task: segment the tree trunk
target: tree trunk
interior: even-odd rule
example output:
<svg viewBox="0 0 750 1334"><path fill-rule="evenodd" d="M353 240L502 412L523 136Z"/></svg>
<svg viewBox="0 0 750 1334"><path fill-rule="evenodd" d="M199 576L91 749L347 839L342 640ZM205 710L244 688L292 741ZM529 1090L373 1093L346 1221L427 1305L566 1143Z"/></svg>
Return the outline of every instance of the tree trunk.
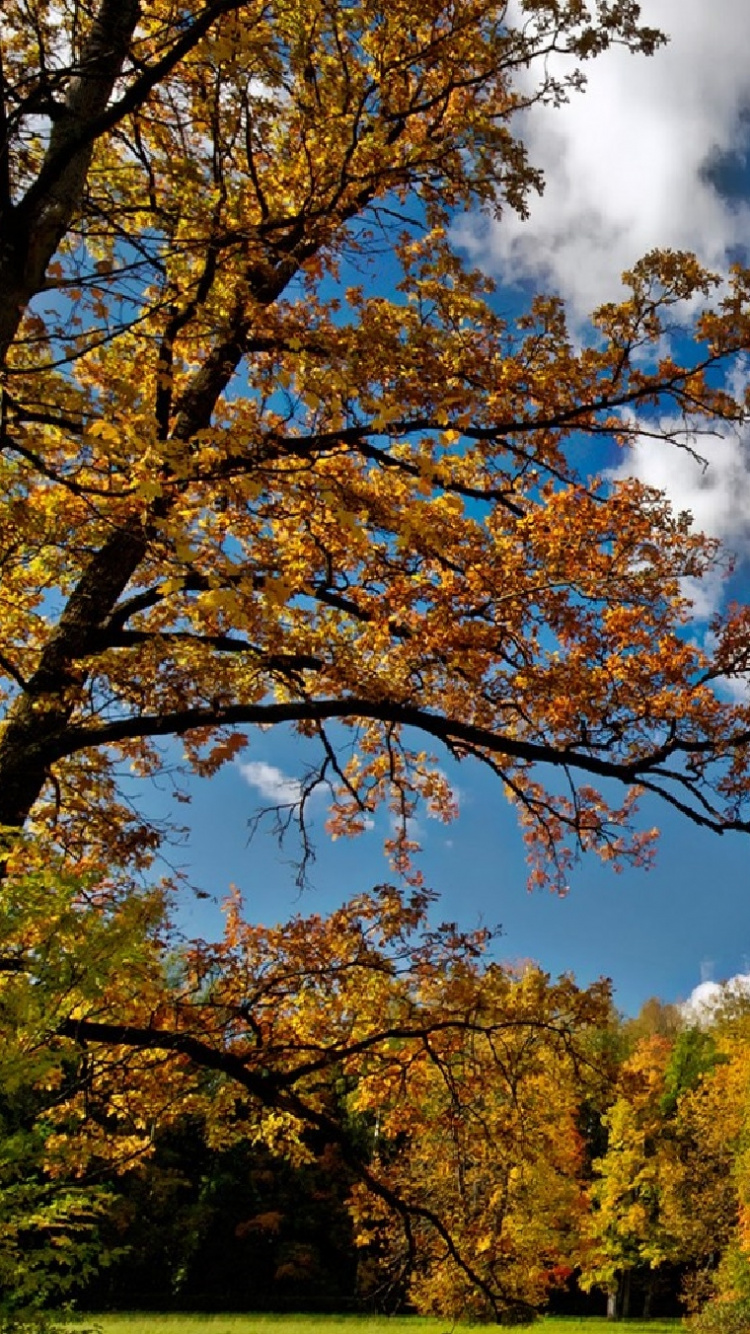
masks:
<svg viewBox="0 0 750 1334"><path fill-rule="evenodd" d="M621 1276L620 1287L619 1318L627 1319L630 1314L631 1292L631 1270L625 1270Z"/></svg>
<svg viewBox="0 0 750 1334"><path fill-rule="evenodd" d="M651 1316L651 1312L654 1284L654 1275L652 1270L649 1270L646 1281L644 1297L643 1312L643 1318L648 1320Z"/></svg>
<svg viewBox="0 0 750 1334"><path fill-rule="evenodd" d="M619 1285L616 1280L607 1290L607 1319L615 1321L618 1317L618 1291Z"/></svg>
<svg viewBox="0 0 750 1334"><path fill-rule="evenodd" d="M0 203L0 365L4 362L27 304L43 287L46 270L80 203L96 139L90 129L105 109L124 63L140 13L139 0L102 0L77 67L69 83L60 116L54 121L47 151L37 179L17 205L8 197Z"/></svg>

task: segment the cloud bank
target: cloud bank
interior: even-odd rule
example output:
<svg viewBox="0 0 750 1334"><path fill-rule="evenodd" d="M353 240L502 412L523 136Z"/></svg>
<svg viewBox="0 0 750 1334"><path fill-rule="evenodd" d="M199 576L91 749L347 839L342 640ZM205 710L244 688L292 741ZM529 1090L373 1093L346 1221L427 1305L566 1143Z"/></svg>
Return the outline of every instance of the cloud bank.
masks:
<svg viewBox="0 0 750 1334"><path fill-rule="evenodd" d="M750 6L742 0L642 0L642 21L669 34L669 44L649 59L616 49L584 66L588 85L563 108L533 106L517 124L534 164L542 168L547 185L542 196L530 200L531 216L525 221L508 211L498 223L471 223L460 230L474 260L506 281L526 280L558 291L581 318L601 302L617 298L621 273L651 248L666 247L696 251L705 263L723 269L730 255L750 241L750 206L738 187L750 136L747 114L750 103Z"/></svg>
<svg viewBox="0 0 750 1334"><path fill-rule="evenodd" d="M533 164L542 168L547 183L542 197L532 197L527 221L507 211L500 220L470 219L457 228L457 240L467 248L473 261L505 284L528 283L534 290L555 291L565 298L572 320L582 328L588 314L603 301L616 300L622 292L621 274L652 248L693 250L705 264L719 271L750 251L750 6L743 0L642 0L641 20L666 32L670 42L649 59L617 48L584 66L588 87L561 108L534 106L517 123ZM667 493L676 511L690 510L696 527L722 540L733 554L750 559L750 439L728 427L726 432L696 445L708 460L708 466L644 436L624 455L620 475L634 475ZM718 576L692 589L696 620L708 618L722 601L723 583Z"/></svg>

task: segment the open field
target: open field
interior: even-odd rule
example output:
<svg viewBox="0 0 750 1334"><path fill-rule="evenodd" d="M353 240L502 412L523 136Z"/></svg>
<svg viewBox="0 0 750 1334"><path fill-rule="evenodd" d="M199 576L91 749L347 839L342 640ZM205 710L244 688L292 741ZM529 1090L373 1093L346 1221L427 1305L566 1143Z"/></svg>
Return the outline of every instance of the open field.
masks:
<svg viewBox="0 0 750 1334"><path fill-rule="evenodd" d="M384 1317L317 1315L229 1315L159 1314L140 1313L136 1314L112 1314L90 1317L104 1334L450 1334L450 1321L413 1317ZM539 1334L613 1334L613 1323L603 1318L546 1317L535 1327ZM658 1319L649 1321L635 1320L623 1321L614 1326L625 1334L677 1334L681 1324L679 1320Z"/></svg>

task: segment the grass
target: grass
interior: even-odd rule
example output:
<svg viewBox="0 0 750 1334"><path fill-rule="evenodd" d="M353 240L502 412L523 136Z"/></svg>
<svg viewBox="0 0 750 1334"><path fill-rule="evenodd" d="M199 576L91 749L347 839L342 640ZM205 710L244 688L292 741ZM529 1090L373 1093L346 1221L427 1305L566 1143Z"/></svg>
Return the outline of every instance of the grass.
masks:
<svg viewBox="0 0 750 1334"><path fill-rule="evenodd" d="M450 1334L451 1321L407 1316L398 1317L315 1315L214 1315L137 1313L133 1314L109 1314L91 1317L103 1334ZM606 1318L545 1317L536 1328L539 1334L613 1334L613 1326ZM645 1321L633 1319L614 1326L624 1334L676 1334L681 1321L662 1319Z"/></svg>
<svg viewBox="0 0 750 1334"><path fill-rule="evenodd" d="M139 1313L97 1315L90 1317L102 1334L447 1334L451 1322L413 1317L384 1317L321 1315L258 1315L236 1314L216 1315ZM84 1327L90 1318L83 1316Z"/></svg>
<svg viewBox="0 0 750 1334"><path fill-rule="evenodd" d="M137 1313L133 1314L108 1314L91 1317L103 1334L447 1334L451 1322L415 1317L392 1317L337 1315L313 1315L233 1314L219 1315ZM88 1324L88 1317L84 1317L84 1325Z"/></svg>
<svg viewBox="0 0 750 1334"><path fill-rule="evenodd" d="M680 1334L682 1323L681 1318L633 1319L613 1323L604 1317L545 1317L538 1327L538 1334Z"/></svg>

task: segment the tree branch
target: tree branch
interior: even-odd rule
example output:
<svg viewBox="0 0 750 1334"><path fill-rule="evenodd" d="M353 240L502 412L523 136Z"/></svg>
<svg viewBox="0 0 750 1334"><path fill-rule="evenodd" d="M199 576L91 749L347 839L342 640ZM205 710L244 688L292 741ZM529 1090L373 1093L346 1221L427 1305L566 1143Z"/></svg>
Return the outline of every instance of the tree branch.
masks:
<svg viewBox="0 0 750 1334"><path fill-rule="evenodd" d="M412 704L352 697L254 704L234 704L219 708L197 707L167 713L138 715L98 724L71 725L45 748L49 762L91 747L111 745L137 737L179 735L195 730L230 725L268 725L332 719L360 719L413 728L452 746L466 745L480 761L483 751L527 764L569 768L632 785L642 785L677 806L695 823L718 831L733 830L750 833L750 821L708 816L679 802L648 777L669 755L710 753L716 746L711 740L697 741L674 739L637 758L618 761L568 748L496 733L488 728L431 713ZM689 785L697 798L699 787L677 771L659 770L659 778ZM750 733L744 731L733 738L732 745L746 745L750 739Z"/></svg>

